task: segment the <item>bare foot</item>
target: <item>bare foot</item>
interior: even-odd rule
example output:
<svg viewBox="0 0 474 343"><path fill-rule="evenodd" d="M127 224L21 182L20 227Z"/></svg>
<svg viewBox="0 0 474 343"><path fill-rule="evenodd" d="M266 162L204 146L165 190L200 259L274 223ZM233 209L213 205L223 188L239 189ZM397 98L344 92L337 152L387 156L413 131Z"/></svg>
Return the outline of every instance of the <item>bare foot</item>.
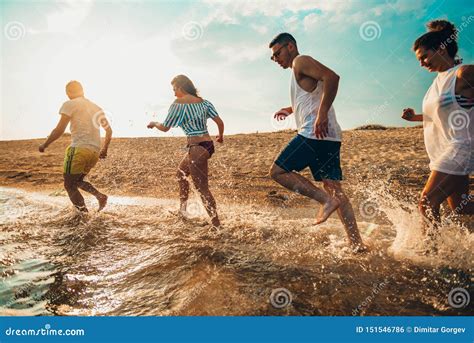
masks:
<svg viewBox="0 0 474 343"><path fill-rule="evenodd" d="M326 221L331 214L340 206L340 202L337 198L333 198L331 197L325 204L321 206L318 215L316 219L316 225L320 224Z"/></svg>
<svg viewBox="0 0 474 343"><path fill-rule="evenodd" d="M99 205L98 212L99 212L106 206L108 198L108 196L104 194L103 194L99 196L98 195L97 199L99 203Z"/></svg>

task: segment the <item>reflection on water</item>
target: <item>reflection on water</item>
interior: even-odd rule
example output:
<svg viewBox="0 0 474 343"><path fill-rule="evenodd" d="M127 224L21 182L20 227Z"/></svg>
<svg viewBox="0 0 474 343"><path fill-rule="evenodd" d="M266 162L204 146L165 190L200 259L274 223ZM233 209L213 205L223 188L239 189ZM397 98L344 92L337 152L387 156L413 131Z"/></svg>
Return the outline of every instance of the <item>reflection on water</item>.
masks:
<svg viewBox="0 0 474 343"><path fill-rule="evenodd" d="M211 231L197 202L193 204L195 219L183 220L172 213L177 207L176 201L147 198L111 197L105 212L81 216L71 210L65 197L0 188L0 277L0 314L5 315L355 315L442 315L473 314L473 303L457 308L448 304L448 293L455 288L465 288L472 294L472 283L474 234L452 223L443 228L436 254L425 255L416 212L412 205L401 203L385 194L373 193L373 201L385 220L379 221L368 212L360 226L364 239L371 247L371 251L363 255L353 255L347 247L344 232L339 221L334 218L317 227L312 224L316 209L255 208L227 203L220 206L225 230L218 233ZM283 294L279 299L270 299L271 294Z"/></svg>

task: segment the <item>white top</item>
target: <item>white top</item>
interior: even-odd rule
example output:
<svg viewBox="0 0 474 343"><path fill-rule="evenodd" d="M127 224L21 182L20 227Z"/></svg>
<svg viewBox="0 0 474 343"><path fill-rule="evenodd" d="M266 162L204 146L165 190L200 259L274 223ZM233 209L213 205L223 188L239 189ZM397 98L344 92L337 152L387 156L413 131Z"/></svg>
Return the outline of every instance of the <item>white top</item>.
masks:
<svg viewBox="0 0 474 343"><path fill-rule="evenodd" d="M426 148L430 161L429 168L432 170L454 175L466 175L474 173L474 109L466 109L462 107L457 103L455 95L456 73L460 66L460 64L450 69L439 73L428 90L423 101L423 116L424 138Z"/></svg>
<svg viewBox="0 0 474 343"><path fill-rule="evenodd" d="M298 131L299 134L307 138L314 139L318 139L313 132L313 127L321 101L323 88L323 81L318 81L315 89L310 93L301 88L298 84L293 70L292 69L290 84L290 95L291 103ZM334 108L331 106L328 112L328 135L322 140L341 141L341 129L337 121Z"/></svg>
<svg viewBox="0 0 474 343"><path fill-rule="evenodd" d="M100 149L100 119L105 115L101 108L89 100L83 97L79 97L66 101L59 110L59 114L63 114L71 118L70 124L71 138L72 139L71 146L74 147L83 147L91 149L98 152Z"/></svg>

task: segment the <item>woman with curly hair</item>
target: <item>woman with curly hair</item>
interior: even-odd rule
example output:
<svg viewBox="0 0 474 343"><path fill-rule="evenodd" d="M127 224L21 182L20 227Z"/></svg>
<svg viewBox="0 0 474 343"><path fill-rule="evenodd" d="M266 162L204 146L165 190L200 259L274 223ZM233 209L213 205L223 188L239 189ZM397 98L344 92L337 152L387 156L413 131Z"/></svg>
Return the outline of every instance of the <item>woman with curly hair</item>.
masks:
<svg viewBox="0 0 474 343"><path fill-rule="evenodd" d="M453 24L445 20L435 20L427 24L428 32L419 37L414 43L413 48L420 65L429 71L437 74L423 100L423 109L422 114L416 114L412 108L403 109L402 119L423 122L425 146L430 160L429 166L431 173L423 190L419 202L419 209L424 218L435 227L440 220L440 206L446 199L453 213L470 215L474 214L474 195L469 195L469 175L474 173L474 65L463 65L457 55L458 50L457 37L458 32Z"/></svg>

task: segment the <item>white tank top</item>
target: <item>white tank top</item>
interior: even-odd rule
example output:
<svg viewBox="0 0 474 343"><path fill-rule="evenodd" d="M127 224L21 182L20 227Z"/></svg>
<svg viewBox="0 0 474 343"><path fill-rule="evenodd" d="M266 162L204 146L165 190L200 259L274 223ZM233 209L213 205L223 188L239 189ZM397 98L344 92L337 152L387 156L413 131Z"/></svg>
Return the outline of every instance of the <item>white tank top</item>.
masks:
<svg viewBox="0 0 474 343"><path fill-rule="evenodd" d="M460 66L460 64L450 69L439 73L428 90L423 101L423 116L424 138L426 148L430 161L430 170L434 170L453 175L467 175L474 172L474 108L468 109L463 108L457 103L455 95L456 73Z"/></svg>
<svg viewBox="0 0 474 343"><path fill-rule="evenodd" d="M301 88L298 84L293 69L291 73L292 74L290 84L290 95L291 103L298 131L299 134L307 138L314 139L318 139L313 132L313 127L321 101L323 86L323 81L318 81L315 89L310 93ZM323 140L341 141L341 129L337 121L333 106L332 105L328 113L328 135Z"/></svg>

